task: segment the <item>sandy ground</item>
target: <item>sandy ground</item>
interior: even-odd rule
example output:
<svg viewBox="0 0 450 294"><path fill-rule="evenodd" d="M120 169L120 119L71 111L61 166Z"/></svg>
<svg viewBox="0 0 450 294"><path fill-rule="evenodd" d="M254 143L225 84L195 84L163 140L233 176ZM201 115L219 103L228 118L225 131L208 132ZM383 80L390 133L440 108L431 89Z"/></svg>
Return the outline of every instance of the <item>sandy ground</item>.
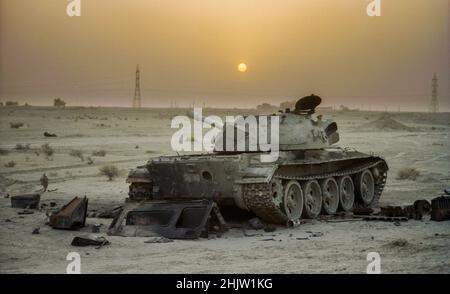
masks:
<svg viewBox="0 0 450 294"><path fill-rule="evenodd" d="M270 234L260 231L246 231L256 236L246 237L241 229L233 229L221 237L191 241L176 241L164 244L143 243L149 238L106 237L112 244L101 249L72 247L70 243L74 236L89 235L93 224L104 223L100 235L106 236L107 219L87 218L87 227L78 232L54 230L45 225L46 219L44 211L28 215L18 215L18 209L10 208L10 200L1 196L0 204L0 273L65 273L67 264L66 255L72 251L80 252L82 273L365 273L368 262L366 258L368 252L375 251L381 255L381 268L383 273L450 273L450 222L433 222L427 217L422 221L410 221L397 226L392 223L355 221L334 223L314 220L293 229L281 228ZM39 179L45 171L50 180L49 189L58 190L41 195L43 204L55 201L60 206L75 196L88 196L90 209L102 209L120 205L126 197L127 189L125 178L128 170L145 162L149 157L172 153L169 144L173 131L170 127L170 118L177 114L184 114L187 110L141 110L102 108L72 108L62 109L27 107L12 108L0 107L0 192L12 194L27 193L39 190ZM381 130L371 126L359 127L380 117L382 113L370 112L327 112L324 117L332 117L338 122L341 137L340 146L354 148L364 152L373 152L386 158L390 167L387 184L380 204L406 204L418 199L432 199L450 186L450 114L390 113L392 118L413 130ZM106 163L115 165L122 170L121 175L111 183L97 170ZM416 180L398 180L397 172L404 167L415 167L421 174ZM35 153L46 142L55 150L53 156L47 160L42 153ZM69 155L71 149L82 150L85 160ZM15 150L17 144L30 144L30 150ZM10 128L10 122L23 122L24 126L18 129ZM106 150L105 157L92 156L92 151ZM58 138L44 138L44 131L58 134ZM40 227L40 235L31 235L34 227ZM88 164L87 156L92 158L94 164ZM4 166L14 160L14 167Z"/></svg>

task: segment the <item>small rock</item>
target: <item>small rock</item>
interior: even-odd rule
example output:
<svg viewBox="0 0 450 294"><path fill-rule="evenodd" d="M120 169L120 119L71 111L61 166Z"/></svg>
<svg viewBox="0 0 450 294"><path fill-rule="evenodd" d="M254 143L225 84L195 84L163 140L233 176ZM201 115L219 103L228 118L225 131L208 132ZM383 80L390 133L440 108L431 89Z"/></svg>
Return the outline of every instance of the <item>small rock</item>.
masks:
<svg viewBox="0 0 450 294"><path fill-rule="evenodd" d="M8 222L13 222L9 219L6 219L3 221Z"/></svg>
<svg viewBox="0 0 450 294"><path fill-rule="evenodd" d="M389 243L388 242L388 246L393 247L403 247L407 245L408 243L408 241L404 239L398 239L393 241Z"/></svg>
<svg viewBox="0 0 450 294"><path fill-rule="evenodd" d="M307 237L297 237L296 240L309 240L309 238Z"/></svg>
<svg viewBox="0 0 450 294"><path fill-rule="evenodd" d="M270 225L266 225L264 228L264 231L267 232L274 232L276 230L276 226L272 225L268 224Z"/></svg>
<svg viewBox="0 0 450 294"><path fill-rule="evenodd" d="M154 237L149 239L145 241L143 242L145 243L166 243L173 242L173 240L163 237Z"/></svg>
<svg viewBox="0 0 450 294"><path fill-rule="evenodd" d="M248 221L248 222L251 228L256 230L263 229L264 227L264 225L259 218L253 218Z"/></svg>
<svg viewBox="0 0 450 294"><path fill-rule="evenodd" d="M324 235L322 232L309 232L311 233L310 236L311 237L320 237Z"/></svg>
<svg viewBox="0 0 450 294"><path fill-rule="evenodd" d="M263 234L259 233L253 233L255 234L249 233L247 233L244 229L243 233L245 237L253 237L257 236L260 237L258 236L263 236Z"/></svg>
<svg viewBox="0 0 450 294"><path fill-rule="evenodd" d="M273 238L269 238L267 239L263 239L260 241L277 241Z"/></svg>
<svg viewBox="0 0 450 294"><path fill-rule="evenodd" d="M19 210L18 215L21 215L34 214L34 211L30 210L22 210L24 211L20 211Z"/></svg>
<svg viewBox="0 0 450 294"><path fill-rule="evenodd" d="M100 231L100 227L103 225L101 224L96 224L92 226L92 233L99 233Z"/></svg>
<svg viewBox="0 0 450 294"><path fill-rule="evenodd" d="M40 227L36 227L32 232L32 234L40 234Z"/></svg>

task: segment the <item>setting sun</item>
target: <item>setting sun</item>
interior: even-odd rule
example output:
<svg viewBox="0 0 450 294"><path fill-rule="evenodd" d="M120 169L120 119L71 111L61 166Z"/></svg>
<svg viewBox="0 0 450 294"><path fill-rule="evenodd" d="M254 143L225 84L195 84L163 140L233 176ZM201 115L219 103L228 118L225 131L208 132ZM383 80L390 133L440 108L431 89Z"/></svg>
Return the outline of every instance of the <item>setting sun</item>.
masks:
<svg viewBox="0 0 450 294"><path fill-rule="evenodd" d="M240 63L238 66L238 71L241 72L246 72L247 70L247 65L244 63Z"/></svg>

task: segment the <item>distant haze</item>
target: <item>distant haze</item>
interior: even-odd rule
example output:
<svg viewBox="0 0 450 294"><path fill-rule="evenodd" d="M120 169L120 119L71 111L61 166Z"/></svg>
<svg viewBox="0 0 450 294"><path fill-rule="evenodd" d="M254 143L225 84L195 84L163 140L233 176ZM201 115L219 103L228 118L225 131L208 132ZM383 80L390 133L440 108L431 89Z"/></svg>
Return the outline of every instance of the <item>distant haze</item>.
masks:
<svg viewBox="0 0 450 294"><path fill-rule="evenodd" d="M323 97L325 105L345 105L364 109L427 110L431 94L431 79L435 71L439 79L439 99L441 111L448 111L450 107L449 73L450 65L450 16L449 0L382 0L382 17L368 17L366 13L367 0L81 0L83 14L79 17L67 17L66 11L67 0L0 0L0 101L15 100L35 105L50 105L54 98L60 97L70 105L95 106L131 106L134 92L134 77L136 65L140 63L143 106L169 106L173 100L181 107L192 104L223 107L252 107L264 102L275 104L313 93ZM247 64L247 72L241 73L236 69L240 62Z"/></svg>

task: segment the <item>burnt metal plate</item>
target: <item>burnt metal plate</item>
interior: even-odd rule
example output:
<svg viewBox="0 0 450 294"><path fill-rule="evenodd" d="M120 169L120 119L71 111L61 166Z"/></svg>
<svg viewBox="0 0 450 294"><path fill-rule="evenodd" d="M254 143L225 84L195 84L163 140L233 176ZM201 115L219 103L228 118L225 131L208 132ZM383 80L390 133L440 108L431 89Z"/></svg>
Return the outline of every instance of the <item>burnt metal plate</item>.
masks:
<svg viewBox="0 0 450 294"><path fill-rule="evenodd" d="M88 201L86 197L82 198L76 197L64 206L56 213L50 215L49 223L52 228L59 229L76 229L82 227L84 227L87 213Z"/></svg>
<svg viewBox="0 0 450 294"><path fill-rule="evenodd" d="M109 229L109 235L140 236L148 236L157 235L172 239L196 239L207 233L208 219L212 211L213 205L213 201L207 200L195 200L197 201L149 202L142 203L131 209L124 209L121 214L114 219Z"/></svg>
<svg viewBox="0 0 450 294"><path fill-rule="evenodd" d="M37 209L39 208L40 198L40 194L23 194L25 195L21 195L13 196L11 198L11 205L13 208L32 209Z"/></svg>
<svg viewBox="0 0 450 294"><path fill-rule="evenodd" d="M431 200L431 220L438 221L450 220L450 195L442 195Z"/></svg>

